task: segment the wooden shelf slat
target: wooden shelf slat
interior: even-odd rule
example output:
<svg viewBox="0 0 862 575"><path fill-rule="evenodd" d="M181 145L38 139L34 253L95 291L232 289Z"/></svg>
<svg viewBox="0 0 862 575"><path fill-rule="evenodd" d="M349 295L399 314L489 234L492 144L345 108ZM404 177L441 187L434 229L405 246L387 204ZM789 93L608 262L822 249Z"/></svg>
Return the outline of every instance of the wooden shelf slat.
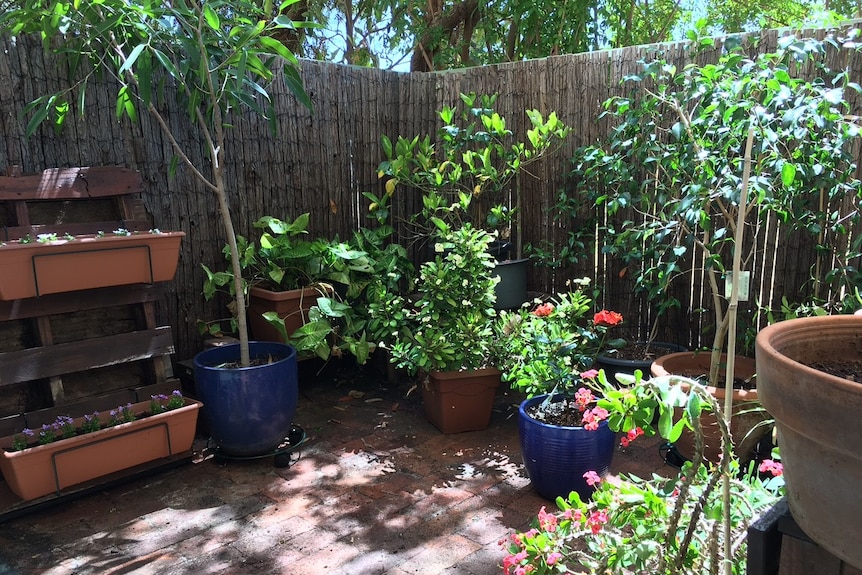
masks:
<svg viewBox="0 0 862 575"><path fill-rule="evenodd" d="M4 353L0 355L0 387L13 384L131 362L174 353L174 347L171 329L168 325L151 330L137 331L79 341Z"/></svg>

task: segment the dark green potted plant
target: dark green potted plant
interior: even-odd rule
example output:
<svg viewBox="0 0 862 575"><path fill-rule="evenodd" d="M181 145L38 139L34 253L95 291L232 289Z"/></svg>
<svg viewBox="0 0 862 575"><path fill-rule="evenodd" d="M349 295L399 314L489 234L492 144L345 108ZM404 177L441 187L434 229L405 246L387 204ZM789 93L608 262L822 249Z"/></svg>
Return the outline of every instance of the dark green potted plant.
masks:
<svg viewBox="0 0 862 575"><path fill-rule="evenodd" d="M218 207L231 257L239 344L225 347L213 357L210 349L198 355L194 365L208 368L206 372L196 369L196 383L212 430L220 423L249 432L256 422L277 420L282 424L262 430L251 451L260 452L262 443L272 443L273 448L289 431L297 396L295 351L288 346L253 350L249 342L240 256L223 176L229 151L226 127L230 125L230 115L246 109L266 117L274 108L266 86L275 78L278 70L290 91L308 107L312 105L302 86L296 58L277 36L300 25L275 11L271 0L260 5L246 0L207 0L195 3L180 2L136 4L133 10L122 0L107 0L97 3L68 1L17 3L2 16L2 28L13 34L42 33L50 50L69 55L72 88L40 96L29 107L32 116L26 130L29 136L48 118L58 127L77 106L71 104L79 90L83 96L89 76L105 71L117 80L117 111L135 122L140 110L148 111L174 152L171 171L181 165L191 171ZM168 93L176 94L191 123L199 129L200 138L179 142L171 133L172 118L166 118L159 104ZM230 391L231 404L216 407L219 386ZM272 384L257 385L256 375L273 368L282 374L264 379ZM158 90L161 77L171 84L170 90ZM218 422L210 415L214 413L232 414ZM203 162L196 166L192 160L202 151ZM226 376L222 383L209 383L220 376ZM270 394L270 401L259 402L258 398ZM87 69L78 65L84 60L91 62ZM255 411L257 406L270 410L264 413Z"/></svg>
<svg viewBox="0 0 862 575"><path fill-rule="evenodd" d="M424 407L428 419L445 434L486 428L489 423L494 399L500 380L500 373L496 368L495 339L493 328L496 279L493 275L494 260L487 249L492 237L486 232L467 223L455 230L441 220L433 219L440 235L435 247L436 257L420 266L416 297L406 297L392 292L378 299L389 303L369 309L371 320L380 320L391 328L397 327L390 351L395 364L419 375Z"/></svg>
<svg viewBox="0 0 862 575"><path fill-rule="evenodd" d="M357 306L366 285L376 272L376 263L367 253L346 242L320 238L306 239L309 216L304 213L290 223L271 216L264 216L254 223L254 227L262 229L261 235L254 243L239 235L237 242L241 255L241 267L245 274L242 284L248 291L248 319L252 334L257 340L287 342L294 346L301 355L315 354L325 360L329 358L334 350L351 352L361 363L365 362L372 348L364 335L364 321ZM226 287L233 296L234 280L232 270L214 272L203 265L207 277L204 286L204 295L210 300L220 288ZM211 331L221 327L210 324L206 328ZM224 251L228 260L230 256L227 246Z"/></svg>

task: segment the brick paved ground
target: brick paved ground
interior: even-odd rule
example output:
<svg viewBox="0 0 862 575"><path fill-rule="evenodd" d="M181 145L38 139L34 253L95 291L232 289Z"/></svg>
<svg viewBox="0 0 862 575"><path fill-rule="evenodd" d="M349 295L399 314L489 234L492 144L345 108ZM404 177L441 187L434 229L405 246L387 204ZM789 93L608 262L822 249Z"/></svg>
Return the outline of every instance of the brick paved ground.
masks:
<svg viewBox="0 0 862 575"><path fill-rule="evenodd" d="M391 385L368 370L330 369L318 377L309 365L303 365L297 422L310 436L297 463L288 468L275 468L272 458L218 464L213 458L142 479L0 525L0 574L237 574L242 573L304 575L335 573L350 575L488 575L498 573L502 555L497 541L514 530L526 528L541 505L551 505L533 493L522 467L518 448L516 406L520 398L501 387L490 427L485 431L443 436L425 420L417 394L405 396L410 384ZM668 470L660 459L655 440L616 453L612 472L630 471L643 476Z"/></svg>

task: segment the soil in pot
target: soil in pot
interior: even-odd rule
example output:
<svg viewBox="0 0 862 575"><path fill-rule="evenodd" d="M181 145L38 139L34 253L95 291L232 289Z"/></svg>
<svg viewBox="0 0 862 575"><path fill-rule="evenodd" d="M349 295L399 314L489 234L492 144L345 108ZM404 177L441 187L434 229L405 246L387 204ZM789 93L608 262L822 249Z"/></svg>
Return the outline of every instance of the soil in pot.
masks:
<svg viewBox="0 0 862 575"><path fill-rule="evenodd" d="M623 347L618 349L612 354L608 354L608 357L628 361L648 361L650 363L660 356L665 355L669 352L684 351L684 347L673 344L657 342L629 342Z"/></svg>
<svg viewBox="0 0 862 575"><path fill-rule="evenodd" d="M566 427L578 427L582 425L582 417L573 399L568 398L560 401L556 401L549 403L542 409L542 404L531 405L525 408L525 412L532 418L545 424Z"/></svg>
<svg viewBox="0 0 862 575"><path fill-rule="evenodd" d="M850 360L848 361L827 361L807 362L806 365L818 371L824 372L834 376L856 382L862 382L862 361L858 360Z"/></svg>

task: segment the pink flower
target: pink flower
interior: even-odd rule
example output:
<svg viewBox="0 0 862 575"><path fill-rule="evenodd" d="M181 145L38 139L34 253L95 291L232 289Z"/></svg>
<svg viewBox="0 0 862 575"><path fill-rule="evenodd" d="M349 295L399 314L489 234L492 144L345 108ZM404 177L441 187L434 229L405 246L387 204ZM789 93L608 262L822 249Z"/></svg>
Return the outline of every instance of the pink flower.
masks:
<svg viewBox="0 0 862 575"><path fill-rule="evenodd" d="M590 369L579 374L581 378L586 379L593 379L598 376L599 373L598 370L592 369Z"/></svg>
<svg viewBox="0 0 862 575"><path fill-rule="evenodd" d="M760 465L758 469L762 473L771 473L774 477L783 476L783 464L780 463L771 459L765 459Z"/></svg>
<svg viewBox="0 0 862 575"><path fill-rule="evenodd" d="M601 482L601 478L595 471L591 470L583 474L583 476L589 486L594 486Z"/></svg>
<svg viewBox="0 0 862 575"><path fill-rule="evenodd" d="M578 409L582 411L586 409L587 406L595 400L595 398L591 391L587 389L582 387L577 390L574 397Z"/></svg>
<svg viewBox="0 0 862 575"><path fill-rule="evenodd" d="M546 561L548 565L553 565L557 563L558 560L562 558L562 554L557 552L553 552L548 555L548 556Z"/></svg>
<svg viewBox="0 0 862 575"><path fill-rule="evenodd" d="M593 431L597 430L600 422L608 417L609 413L604 408L596 407L592 409L585 411L582 416L583 422L583 427L587 430Z"/></svg>
<svg viewBox="0 0 862 575"><path fill-rule="evenodd" d="M551 532L556 531L557 525L557 516L551 513L547 513L544 506L540 510L538 514L538 519L540 527L546 531Z"/></svg>
<svg viewBox="0 0 862 575"><path fill-rule="evenodd" d="M590 516L588 520L588 524L593 534L597 534L601 531L602 525L606 524L608 519L606 511L594 511Z"/></svg>
<svg viewBox="0 0 862 575"><path fill-rule="evenodd" d="M583 517L582 512L578 509L566 509L563 514L564 519L580 522Z"/></svg>

